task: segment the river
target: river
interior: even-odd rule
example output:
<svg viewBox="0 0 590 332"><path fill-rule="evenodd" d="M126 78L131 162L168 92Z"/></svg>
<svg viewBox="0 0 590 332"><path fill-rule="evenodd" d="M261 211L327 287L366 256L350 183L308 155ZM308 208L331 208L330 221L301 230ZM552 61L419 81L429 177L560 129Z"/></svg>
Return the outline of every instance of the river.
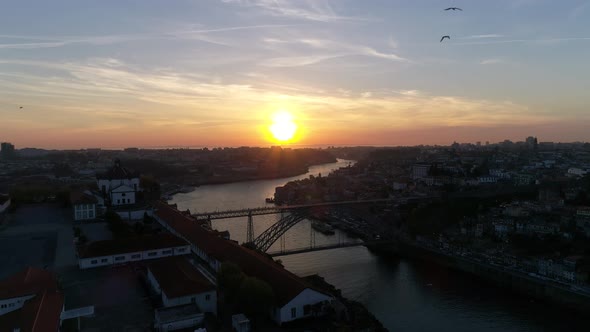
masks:
<svg viewBox="0 0 590 332"><path fill-rule="evenodd" d="M560 308L516 295L464 273L427 263L400 259L377 257L362 246L279 257L287 269L300 276L317 273L342 291L344 296L362 303L391 331L561 331L566 329L570 331L587 331L590 324L590 318L585 318ZM275 187L283 185L290 181L320 174L327 175L332 170L346 166L354 161L338 160L338 162L310 167L309 172L296 177L202 186L189 193L175 195L171 203L177 203L180 209L190 209L192 213L210 211L259 207L267 205L264 198L273 196ZM304 220L290 229L269 251L280 250L282 241L286 249L310 246L310 233L314 232L316 245L350 241L354 239L336 229L336 235L328 236L312 231L310 221ZM232 239L242 242L246 239L246 217L213 221L213 227L219 230L229 230ZM254 216L254 232L256 237L276 221L280 215Z"/></svg>

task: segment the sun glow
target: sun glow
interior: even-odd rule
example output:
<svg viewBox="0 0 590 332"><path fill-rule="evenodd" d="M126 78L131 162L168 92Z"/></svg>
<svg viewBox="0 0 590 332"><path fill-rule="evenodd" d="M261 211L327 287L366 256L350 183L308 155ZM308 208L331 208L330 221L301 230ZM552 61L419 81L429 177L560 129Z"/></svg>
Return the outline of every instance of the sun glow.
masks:
<svg viewBox="0 0 590 332"><path fill-rule="evenodd" d="M286 111L280 111L273 115L272 119L273 123L269 127L271 133L276 140L282 142L287 142L291 140L294 136L297 130L297 125L293 121L291 114Z"/></svg>

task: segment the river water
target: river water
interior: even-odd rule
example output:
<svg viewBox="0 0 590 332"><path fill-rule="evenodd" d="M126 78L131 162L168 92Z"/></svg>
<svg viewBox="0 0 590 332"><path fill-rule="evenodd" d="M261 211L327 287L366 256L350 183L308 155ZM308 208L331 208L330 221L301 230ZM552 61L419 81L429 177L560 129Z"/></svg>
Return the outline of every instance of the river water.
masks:
<svg viewBox="0 0 590 332"><path fill-rule="evenodd" d="M342 291L344 296L362 303L391 331L584 331L589 331L590 319L570 312L564 309L516 295L466 274L428 263L395 258L378 257L363 247L353 247L280 257L285 267L295 274L302 276L317 273ZM190 209L193 213L209 211L259 207L267 205L264 198L273 196L275 188L293 180L305 178L311 175L326 175L332 170L346 166L353 161L339 160L337 163L314 166L304 175L288 178L202 186L189 193L175 195L171 203L177 203L180 209ZM336 235L326 236L312 230L310 222L305 220L291 228L269 251L280 250L283 244L285 249L309 247L313 232L316 245L354 241L348 236L336 229ZM247 217L213 221L213 227L219 230L229 230L232 239L242 242L246 239ZM278 215L254 216L254 231L255 237L279 219Z"/></svg>

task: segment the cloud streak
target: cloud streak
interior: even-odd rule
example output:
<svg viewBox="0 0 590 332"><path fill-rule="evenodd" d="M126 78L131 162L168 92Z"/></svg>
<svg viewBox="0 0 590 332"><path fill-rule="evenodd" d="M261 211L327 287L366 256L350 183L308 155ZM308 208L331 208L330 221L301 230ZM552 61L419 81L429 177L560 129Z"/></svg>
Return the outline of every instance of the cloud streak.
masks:
<svg viewBox="0 0 590 332"><path fill-rule="evenodd" d="M336 13L328 1L324 0L301 0L297 1L281 0L222 0L222 2L227 3L240 5L244 7L259 8L269 15L285 17L295 19L300 19L312 21L323 22L350 21L362 21L366 18L343 16Z"/></svg>

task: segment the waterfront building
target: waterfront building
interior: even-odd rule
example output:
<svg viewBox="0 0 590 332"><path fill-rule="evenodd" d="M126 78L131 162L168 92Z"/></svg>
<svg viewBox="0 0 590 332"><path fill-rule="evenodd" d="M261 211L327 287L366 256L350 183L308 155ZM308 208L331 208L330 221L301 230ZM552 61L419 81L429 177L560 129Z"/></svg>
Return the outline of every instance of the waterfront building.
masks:
<svg viewBox="0 0 590 332"><path fill-rule="evenodd" d="M136 203L137 197L137 193L141 191L140 184L140 175L138 172L130 170L121 166L120 160L116 158L114 165L104 173L97 175L97 184L103 195L109 201L110 205L116 206L127 205L132 205Z"/></svg>

